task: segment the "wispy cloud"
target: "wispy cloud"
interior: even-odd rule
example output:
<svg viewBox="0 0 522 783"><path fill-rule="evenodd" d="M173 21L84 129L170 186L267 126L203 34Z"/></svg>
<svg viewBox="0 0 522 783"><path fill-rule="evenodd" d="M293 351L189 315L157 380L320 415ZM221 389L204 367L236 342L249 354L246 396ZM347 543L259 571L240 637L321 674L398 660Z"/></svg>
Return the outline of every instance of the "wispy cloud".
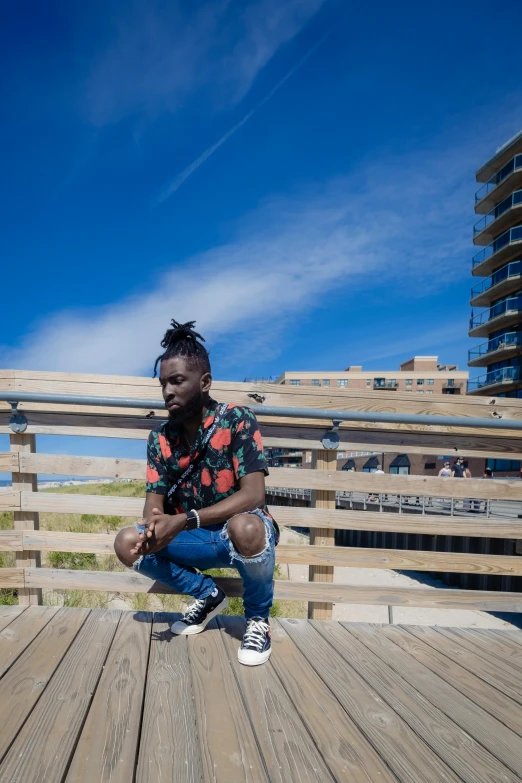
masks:
<svg viewBox="0 0 522 783"><path fill-rule="evenodd" d="M227 0L208 0L202 3L185 4L177 0L166 4L157 0L134 0L130 3L109 3L104 27L109 30L106 45L93 59L81 101L81 107L88 120L96 126L103 126L131 115L142 114L157 116L163 113L176 111L192 92L211 87L213 104L224 106L235 104L247 93L257 75L283 44L291 40L320 8L326 0L248 0L239 6Z"/></svg>
<svg viewBox="0 0 522 783"><path fill-rule="evenodd" d="M290 69L286 73L252 110L246 113L242 119L231 128L216 142L207 149L172 180L164 186L156 199L156 203L159 204L167 200L171 197L188 178L209 158L238 131L265 105L302 66L326 39L329 35L326 34L310 48L300 60Z"/></svg>
<svg viewBox="0 0 522 783"><path fill-rule="evenodd" d="M147 373L158 350L159 341L170 318L195 319L217 354L236 335L244 335L243 349L248 358L260 345L275 358L281 350L281 330L300 314L321 306L328 291L345 291L346 298L367 295L373 300L377 292L402 291L403 297L426 296L469 274L470 228L474 165L492 149L491 138L483 132L480 138L462 134L459 146L450 137L440 141L437 149L420 150L413 154L377 161L349 176L295 197L274 198L244 219L229 242L188 259L167 273L146 295L126 298L102 310L59 313L30 332L20 346L0 352L1 364L36 369L118 373ZM235 352L236 367L245 367L245 356Z"/></svg>

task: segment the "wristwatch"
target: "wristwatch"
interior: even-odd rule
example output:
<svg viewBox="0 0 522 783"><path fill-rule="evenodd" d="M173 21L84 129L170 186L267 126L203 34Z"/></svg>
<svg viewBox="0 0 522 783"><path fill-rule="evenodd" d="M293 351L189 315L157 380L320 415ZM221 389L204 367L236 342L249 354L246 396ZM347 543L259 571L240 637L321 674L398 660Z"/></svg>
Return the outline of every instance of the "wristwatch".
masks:
<svg viewBox="0 0 522 783"><path fill-rule="evenodd" d="M187 514L187 522L184 530L192 530L200 528L200 518L198 512L192 508Z"/></svg>

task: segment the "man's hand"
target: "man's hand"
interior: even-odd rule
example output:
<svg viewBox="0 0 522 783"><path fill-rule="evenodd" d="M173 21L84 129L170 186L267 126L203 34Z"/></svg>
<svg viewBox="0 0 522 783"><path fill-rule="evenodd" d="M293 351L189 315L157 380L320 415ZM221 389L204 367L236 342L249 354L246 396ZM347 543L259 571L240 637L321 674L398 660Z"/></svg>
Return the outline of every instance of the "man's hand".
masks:
<svg viewBox="0 0 522 783"><path fill-rule="evenodd" d="M131 552L134 555L142 555L151 554L162 549L170 543L185 527L187 523L187 519L185 514L171 515L165 514L160 510L154 507L148 522L146 522L147 528L146 532L140 535L140 540Z"/></svg>

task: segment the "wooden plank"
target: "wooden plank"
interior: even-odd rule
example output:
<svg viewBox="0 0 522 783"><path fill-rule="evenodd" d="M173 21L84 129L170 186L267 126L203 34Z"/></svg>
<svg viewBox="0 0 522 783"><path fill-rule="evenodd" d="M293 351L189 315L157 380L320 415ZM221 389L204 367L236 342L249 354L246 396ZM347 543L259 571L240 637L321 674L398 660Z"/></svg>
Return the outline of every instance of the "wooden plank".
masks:
<svg viewBox="0 0 522 783"><path fill-rule="evenodd" d="M412 728L420 721L424 720L422 735L462 779L472 783L479 781L486 783L496 779L515 781L522 770L522 741L512 730L497 720L440 677L406 654L376 630L361 624L350 625L343 623L344 629L358 641L350 644L350 663L369 681L395 710L406 716L406 711L411 712L407 719ZM342 628L319 629L340 652L342 643Z"/></svg>
<svg viewBox="0 0 522 783"><path fill-rule="evenodd" d="M8 488L0 490L0 511L16 511L20 509L20 492L13 489Z"/></svg>
<svg viewBox="0 0 522 783"><path fill-rule="evenodd" d="M310 563L349 567L390 569L395 570L476 573L522 575L522 558L515 556L469 554L465 553L378 549L350 547L328 547L288 545L278 545L276 552L277 563Z"/></svg>
<svg viewBox="0 0 522 783"><path fill-rule="evenodd" d="M33 606L16 618L0 632L0 677L4 674L58 611L58 607L41 607Z"/></svg>
<svg viewBox="0 0 522 783"><path fill-rule="evenodd" d="M369 605L406 606L457 609L471 609L479 611L522 612L522 593L512 593L434 588L409 588L361 587L356 585L294 582L283 580L275 580L275 597L287 600L304 601L323 600L334 603L351 603ZM26 570L24 576L26 585L58 589L74 589L131 592L172 593L171 589L132 571L118 572L89 571L39 568ZM242 579L220 578L215 580L230 597L242 596Z"/></svg>
<svg viewBox="0 0 522 783"><path fill-rule="evenodd" d="M23 530L0 530L0 551L10 551L21 550L23 547Z"/></svg>
<svg viewBox="0 0 522 783"><path fill-rule="evenodd" d="M29 550L34 549L45 551L79 552L101 554L114 554L114 534L90 533L76 533L40 530L35 532L29 531L24 532L23 539L24 548Z"/></svg>
<svg viewBox="0 0 522 783"><path fill-rule="evenodd" d="M280 623L272 617L271 621L273 654L271 658L271 662L284 688L290 697L315 744L337 781L348 780L355 782L366 783L379 780L383 783L391 783L397 779L391 772L372 745L343 709L335 696L324 684L322 680L293 643Z"/></svg>
<svg viewBox="0 0 522 783"><path fill-rule="evenodd" d="M24 434L10 434L10 449L18 461L20 453L36 451L36 440L34 435ZM12 472L12 490L20 493L20 497L23 491L33 494L37 493L37 479L34 475L22 472ZM22 510L14 512L14 529L39 529L39 518L38 513ZM15 553L15 563L18 568L39 567L41 563L39 551L31 553L23 549ZM18 602L22 604L38 605L42 604L42 594L39 588L34 589L23 587L18 590Z"/></svg>
<svg viewBox="0 0 522 783"><path fill-rule="evenodd" d="M98 495L64 494L43 492L37 493L23 492L21 498L22 508L27 511L39 511L63 513L89 513L99 515L114 515L140 518L142 515L144 502L144 498L126 498Z"/></svg>
<svg viewBox="0 0 522 783"><path fill-rule="evenodd" d="M475 637L472 633L468 633L468 629L451 628L447 628L440 631L457 642L474 654L489 662L497 671L500 670L516 678L522 678L522 669L520 664L520 660L513 659L509 660L503 655L501 645L495 646L495 642L480 636Z"/></svg>
<svg viewBox="0 0 522 783"><path fill-rule="evenodd" d="M512 674L507 674L490 662L468 650L459 643L439 632L438 628L431 629L420 626L407 627L408 632L420 640L425 642L444 655L449 659L486 682L518 703L522 705L522 686Z"/></svg>
<svg viewBox="0 0 522 783"><path fill-rule="evenodd" d="M390 708L377 692L311 625L302 620L280 620L282 625L301 652L356 724L380 754L387 764L402 783L418 783L422 781L455 781L460 780L452 771L417 734L400 715Z"/></svg>
<svg viewBox="0 0 522 783"><path fill-rule="evenodd" d="M127 783L133 779L138 746L152 624L152 612L123 612L118 626L84 726L81 732L71 765L66 778L67 783L83 783L87 780L95 780L99 783Z"/></svg>
<svg viewBox="0 0 522 783"><path fill-rule="evenodd" d="M522 707L510 699L506 699L505 695L489 684L464 668L450 660L442 653L408 632L409 627L383 626L378 629L384 638L388 639L396 645L404 652L449 684L514 731L522 736Z"/></svg>
<svg viewBox="0 0 522 783"><path fill-rule="evenodd" d="M146 460L96 457L84 457L67 455L37 454L20 454L20 461L21 469L27 473L48 474L70 476L87 476L137 479L144 480L146 471Z"/></svg>
<svg viewBox="0 0 522 783"><path fill-rule="evenodd" d="M251 667L242 666L237 660L237 652L245 627L244 617L220 616L218 622L222 632L221 636L240 688L268 773L269 779L274 783L286 783L308 781L330 781L334 780L317 748L311 742L305 726L270 663L261 666Z"/></svg>
<svg viewBox="0 0 522 783"><path fill-rule="evenodd" d="M337 467L337 455L335 451L319 450L312 455L312 470L334 472ZM335 545L335 532L330 528L314 528L310 530L310 545L333 549ZM309 565L309 582L315 582L332 583L334 579L334 567L323 562ZM314 490L311 496L311 506L321 509L335 510L336 502L336 495L335 491ZM310 602L308 606L308 616L320 620L332 619L332 604L323 602Z"/></svg>
<svg viewBox="0 0 522 783"><path fill-rule="evenodd" d="M103 610L92 610L89 616L70 647L50 682L14 741L0 766L0 783L41 783L45 781L61 781L67 769L87 713L119 620L120 612Z"/></svg>
<svg viewBox="0 0 522 783"><path fill-rule="evenodd" d="M0 568L0 587L5 588L21 588L25 586L24 573L25 573L23 568Z"/></svg>
<svg viewBox="0 0 522 783"><path fill-rule="evenodd" d="M188 637L188 643L200 750L204 780L226 783L239 779L248 783L256 783L269 780L244 703L226 653L218 626L214 619L203 634Z"/></svg>
<svg viewBox="0 0 522 783"><path fill-rule="evenodd" d="M27 608L27 605L0 605L0 632L6 627L19 615Z"/></svg>
<svg viewBox="0 0 522 783"><path fill-rule="evenodd" d="M9 452L2 452L0 455L0 472L19 472L19 463L18 454Z"/></svg>
<svg viewBox="0 0 522 783"><path fill-rule="evenodd" d="M79 630L89 615L89 610L77 609L73 611L63 608L58 611L4 676L0 682L0 762L47 685Z"/></svg>
<svg viewBox="0 0 522 783"><path fill-rule="evenodd" d="M154 619L138 759L135 783L157 783L161 781L179 781L185 783L200 783L203 779L199 745L197 734L192 681L186 636L173 636L170 631L171 624L178 616L156 612Z"/></svg>

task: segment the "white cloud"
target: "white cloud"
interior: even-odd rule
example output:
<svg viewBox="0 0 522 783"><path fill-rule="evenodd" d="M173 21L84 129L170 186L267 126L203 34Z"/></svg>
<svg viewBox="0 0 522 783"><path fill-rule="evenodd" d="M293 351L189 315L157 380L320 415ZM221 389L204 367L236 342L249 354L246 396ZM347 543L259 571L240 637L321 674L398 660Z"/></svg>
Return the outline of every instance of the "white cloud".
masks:
<svg viewBox="0 0 522 783"><path fill-rule="evenodd" d="M229 0L209 0L199 4L164 3L159 0L134 0L128 4L117 3L108 44L93 61L81 102L84 113L93 125L102 126L134 114L158 115L177 110L192 92L207 87L212 87L212 100L222 106L235 104L247 93L259 72L283 44L291 40L320 8L325 0L252 0L240 4L241 9ZM110 12L105 25L110 26Z"/></svg>
<svg viewBox="0 0 522 783"><path fill-rule="evenodd" d="M457 279L468 276L472 249L470 238L473 195L473 165L487 155L489 139L474 140L471 136L457 148L449 139L439 152L434 149L374 163L368 167L299 197L275 198L246 218L228 243L188 259L167 273L147 295L126 298L102 310L58 313L30 333L18 348L4 350L0 357L2 365L51 370L116 373L147 373L159 349L159 342L171 318L197 320L198 327L216 352L239 334L242 353L270 350L274 359L281 349L280 331L292 319L321 305L329 291L365 297L371 307L376 293L402 290L403 299L431 294ZM238 368L245 365L244 355L234 357Z"/></svg>

